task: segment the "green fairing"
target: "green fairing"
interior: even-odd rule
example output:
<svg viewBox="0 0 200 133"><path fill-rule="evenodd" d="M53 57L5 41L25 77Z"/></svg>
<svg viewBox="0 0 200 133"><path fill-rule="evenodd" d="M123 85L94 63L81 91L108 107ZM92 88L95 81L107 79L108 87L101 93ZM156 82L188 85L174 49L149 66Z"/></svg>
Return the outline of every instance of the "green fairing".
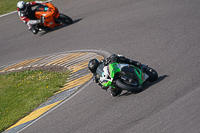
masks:
<svg viewBox="0 0 200 133"><path fill-rule="evenodd" d="M109 67L110 75L113 79L116 73L121 71L117 66L118 63L114 62L116 63L109 64ZM110 86L111 86L112 82L110 81L107 82L102 84L102 85L107 87ZM112 87L114 87L113 85Z"/></svg>
<svg viewBox="0 0 200 133"><path fill-rule="evenodd" d="M117 66L118 63L114 62L116 63L109 64L110 75L113 79L116 73L121 71Z"/></svg>
<svg viewBox="0 0 200 133"><path fill-rule="evenodd" d="M139 79L139 83L141 85L143 84L143 80L142 80L142 71L136 67L134 67L135 68L135 72L137 75ZM140 72L138 73L138 71ZM139 70L137 71L137 70ZM136 70L137 69L137 70Z"/></svg>
<svg viewBox="0 0 200 133"><path fill-rule="evenodd" d="M102 84L103 86L108 87L113 83L110 81L107 82Z"/></svg>
<svg viewBox="0 0 200 133"><path fill-rule="evenodd" d="M111 78L115 78L114 77L116 73L121 71L117 66L118 63L116 61L115 63L109 64L109 69ZM135 67L135 72L139 79L139 84L142 85L143 83L143 72L139 69L137 67L133 66L134 69ZM115 87L111 85L113 83L110 81L106 81L108 82L101 84L106 87L112 86L110 87Z"/></svg>

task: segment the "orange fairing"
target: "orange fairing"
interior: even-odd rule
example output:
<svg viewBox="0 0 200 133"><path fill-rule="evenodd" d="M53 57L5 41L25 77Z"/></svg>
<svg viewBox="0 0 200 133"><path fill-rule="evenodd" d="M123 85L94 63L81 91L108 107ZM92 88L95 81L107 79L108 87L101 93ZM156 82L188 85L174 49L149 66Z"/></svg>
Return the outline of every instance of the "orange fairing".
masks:
<svg viewBox="0 0 200 133"><path fill-rule="evenodd" d="M41 4L37 7L35 12L35 16L37 19L41 19L41 15L42 16L45 18L44 25L44 26L48 26L48 27L52 28L61 24L57 24L54 19L54 18L58 18L59 16L60 15L58 10L53 4L49 3L43 3Z"/></svg>
<svg viewBox="0 0 200 133"><path fill-rule="evenodd" d="M48 12L48 16L51 15L55 18L58 18L59 16L59 12L57 8L52 4L51 3L47 3L45 4L49 7Z"/></svg>
<svg viewBox="0 0 200 133"><path fill-rule="evenodd" d="M55 7L55 11L53 15L55 17L53 18L58 18L60 14L59 13L58 9Z"/></svg>

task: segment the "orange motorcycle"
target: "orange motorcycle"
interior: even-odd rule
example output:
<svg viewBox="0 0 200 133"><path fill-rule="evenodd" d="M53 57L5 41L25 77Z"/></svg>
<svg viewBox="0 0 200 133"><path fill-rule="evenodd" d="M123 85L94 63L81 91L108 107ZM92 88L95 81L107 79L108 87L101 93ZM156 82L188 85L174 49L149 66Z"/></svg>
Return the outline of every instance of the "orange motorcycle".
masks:
<svg viewBox="0 0 200 133"><path fill-rule="evenodd" d="M73 23L73 20L68 16L64 14L60 13L59 12L57 8L51 3L47 2L48 3L42 3L37 5L37 6L34 10L35 14L35 18L41 20L41 23L36 25L35 27L36 31L32 33L37 34L38 32L39 31L43 31L41 30L47 31L57 26L63 25L64 24L68 24L68 25Z"/></svg>

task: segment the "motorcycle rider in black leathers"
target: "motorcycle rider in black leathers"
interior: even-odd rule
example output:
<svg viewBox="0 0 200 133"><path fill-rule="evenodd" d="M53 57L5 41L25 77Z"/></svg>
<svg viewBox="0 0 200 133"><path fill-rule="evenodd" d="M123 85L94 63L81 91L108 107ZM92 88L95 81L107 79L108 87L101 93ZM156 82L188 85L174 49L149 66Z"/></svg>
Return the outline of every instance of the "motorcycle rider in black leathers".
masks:
<svg viewBox="0 0 200 133"><path fill-rule="evenodd" d="M93 59L89 61L88 66L89 70L93 73L93 81L99 85L100 85L102 89L106 90L109 88L104 86L99 82L100 77L97 75L96 71L98 66L102 63L104 63L105 66L110 65L108 64L116 62L121 63L125 63L133 65L137 67L140 67L141 65L141 63L137 61L134 61L123 56L123 55L119 55L113 54L111 56L105 59L100 61L100 63L98 59ZM115 97L116 96L120 95L122 91L122 90L115 88L111 88L111 95Z"/></svg>
<svg viewBox="0 0 200 133"><path fill-rule="evenodd" d="M41 20L40 19L36 19L35 16L35 11L31 9L33 8L33 7L38 5L42 3L46 3L51 2L53 1L51 0L47 1L43 1L27 2L26 3L23 1L19 1L17 4L17 8L18 14L21 20L26 24L27 24L29 30L30 30L35 34L37 34L38 30L36 30L36 25L41 23Z"/></svg>
<svg viewBox="0 0 200 133"><path fill-rule="evenodd" d="M34 10L33 12L32 7L37 5L43 2L41 1L29 2L25 3L24 1L19 1L17 4L17 8L18 14L21 20L26 24L27 24L28 27L35 35L37 31L35 28L35 25L39 24L40 22L41 24L41 20L36 19L35 17Z"/></svg>

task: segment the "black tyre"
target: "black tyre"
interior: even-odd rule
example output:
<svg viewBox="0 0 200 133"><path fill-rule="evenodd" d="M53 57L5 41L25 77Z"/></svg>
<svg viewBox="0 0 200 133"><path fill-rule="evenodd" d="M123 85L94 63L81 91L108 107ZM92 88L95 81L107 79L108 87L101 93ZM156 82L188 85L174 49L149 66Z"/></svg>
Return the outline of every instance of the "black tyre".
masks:
<svg viewBox="0 0 200 133"><path fill-rule="evenodd" d="M60 12L60 16L58 18L62 23L67 24L72 24L73 22L73 20L68 16L64 14L61 14Z"/></svg>
<svg viewBox="0 0 200 133"><path fill-rule="evenodd" d="M150 71L144 72L149 76L148 80L149 82L153 82L157 80L158 78L158 74L154 69L150 68Z"/></svg>
<svg viewBox="0 0 200 133"><path fill-rule="evenodd" d="M116 81L116 85L123 90L131 91L134 92L138 92L142 91L142 88L140 87L138 87L126 84L122 79L117 79Z"/></svg>

